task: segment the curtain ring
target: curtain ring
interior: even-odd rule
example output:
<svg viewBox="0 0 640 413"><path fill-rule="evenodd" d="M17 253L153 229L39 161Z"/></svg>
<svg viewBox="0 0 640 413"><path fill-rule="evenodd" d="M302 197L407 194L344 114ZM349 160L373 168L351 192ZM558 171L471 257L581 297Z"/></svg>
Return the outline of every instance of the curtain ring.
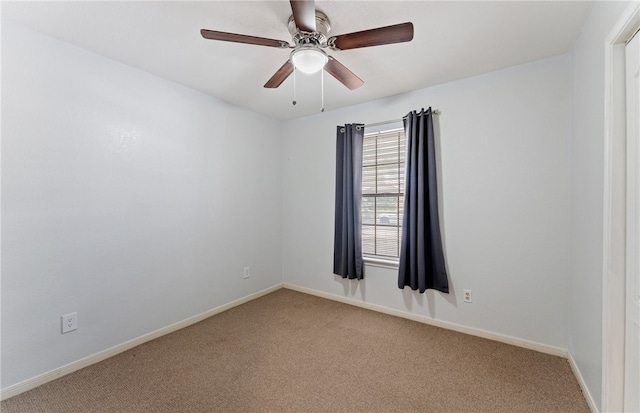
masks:
<svg viewBox="0 0 640 413"><path fill-rule="evenodd" d="M345 133L346 129L345 128L341 128L340 131L341 133Z"/></svg>

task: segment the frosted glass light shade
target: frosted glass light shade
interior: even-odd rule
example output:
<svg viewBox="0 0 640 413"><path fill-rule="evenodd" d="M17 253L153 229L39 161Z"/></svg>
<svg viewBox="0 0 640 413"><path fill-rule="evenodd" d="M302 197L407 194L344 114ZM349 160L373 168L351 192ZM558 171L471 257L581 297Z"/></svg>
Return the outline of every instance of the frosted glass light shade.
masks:
<svg viewBox="0 0 640 413"><path fill-rule="evenodd" d="M322 69L328 60L327 55L321 50L314 48L305 48L297 50L292 53L291 60L296 69L309 74L314 73Z"/></svg>

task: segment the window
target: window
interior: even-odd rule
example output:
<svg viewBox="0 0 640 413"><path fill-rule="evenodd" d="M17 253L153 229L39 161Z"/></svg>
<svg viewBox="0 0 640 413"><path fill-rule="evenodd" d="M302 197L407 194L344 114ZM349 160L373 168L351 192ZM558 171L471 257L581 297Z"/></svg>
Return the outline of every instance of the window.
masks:
<svg viewBox="0 0 640 413"><path fill-rule="evenodd" d="M406 141L402 127L390 130L364 134L363 153L362 198L362 251L364 256L386 259L399 259L404 200L405 163Z"/></svg>

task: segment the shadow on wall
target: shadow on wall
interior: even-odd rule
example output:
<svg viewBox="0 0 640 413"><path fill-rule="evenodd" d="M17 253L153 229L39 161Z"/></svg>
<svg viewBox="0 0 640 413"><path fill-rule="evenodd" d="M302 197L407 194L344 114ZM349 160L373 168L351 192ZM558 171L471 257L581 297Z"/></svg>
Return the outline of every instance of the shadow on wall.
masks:
<svg viewBox="0 0 640 413"><path fill-rule="evenodd" d="M342 284L343 290L345 296L353 297L356 296L358 291L360 291L360 297L363 302L366 302L366 284L365 279L360 280L356 279L347 279L340 276L334 274L334 280Z"/></svg>
<svg viewBox="0 0 640 413"><path fill-rule="evenodd" d="M430 288L421 294L416 290L412 290L408 287L395 290L401 293L407 312L425 315L432 318L436 318L436 309L435 305L436 299L436 295L439 295L454 307L458 308L455 289L451 282L449 285L449 295ZM334 274L334 280L342 285L343 289L343 293L345 297L357 298L359 297L362 302L366 302L366 276L363 280L341 278L343 277ZM426 306L427 314L424 314L425 302ZM416 303L416 307L414 312L414 303Z"/></svg>
<svg viewBox="0 0 640 413"><path fill-rule="evenodd" d="M449 293L447 294L432 289L428 289L423 294L416 290L411 290L408 286L401 290L404 303L406 308L409 312L414 313L414 301L421 310L425 309L425 300L427 305L427 313L426 315L432 318L436 318L436 309L435 307L436 295L440 295L442 297L453 306L457 308L457 303L455 289L451 281L449 284ZM424 311L418 311L417 314L424 314Z"/></svg>

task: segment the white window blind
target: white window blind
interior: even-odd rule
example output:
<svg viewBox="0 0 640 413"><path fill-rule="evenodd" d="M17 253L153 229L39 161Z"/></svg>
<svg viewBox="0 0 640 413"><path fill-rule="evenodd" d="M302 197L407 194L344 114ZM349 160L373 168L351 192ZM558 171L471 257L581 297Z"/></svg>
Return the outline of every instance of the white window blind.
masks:
<svg viewBox="0 0 640 413"><path fill-rule="evenodd" d="M400 246L404 199L405 161L406 142L403 128L365 134L363 148L362 205L362 247L363 255L387 258L398 258L400 253Z"/></svg>

